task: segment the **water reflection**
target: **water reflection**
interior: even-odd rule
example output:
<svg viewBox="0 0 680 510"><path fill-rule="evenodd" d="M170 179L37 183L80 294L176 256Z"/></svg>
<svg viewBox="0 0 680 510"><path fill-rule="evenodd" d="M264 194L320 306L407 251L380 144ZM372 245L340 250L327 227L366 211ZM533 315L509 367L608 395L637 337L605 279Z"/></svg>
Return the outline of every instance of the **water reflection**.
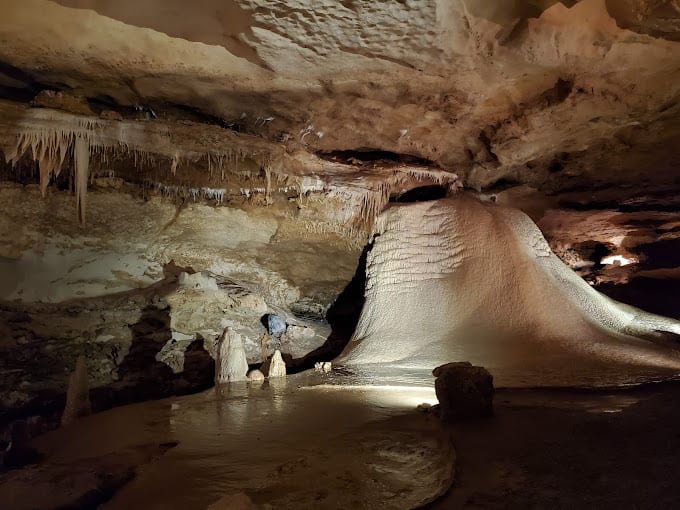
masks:
<svg viewBox="0 0 680 510"><path fill-rule="evenodd" d="M359 379L340 374L315 374L311 373L270 381L263 385L231 384L196 395L128 406L92 416L69 429L46 435L43 441L52 445L56 458L70 448L64 441L65 432L73 443L80 443L80 436L97 438L99 453L135 448L144 442L177 442L178 446L152 462L139 468L137 477L102 508L201 509L228 493L245 491L256 503L271 503L276 508L373 508L377 500L384 501L383 508L401 508L417 506L445 490L450 481L454 458L448 436L433 417L416 412L415 405L434 398L430 375L429 386L409 384L357 385ZM93 456L84 444L76 447L82 459ZM353 385L341 385L343 379Z"/></svg>

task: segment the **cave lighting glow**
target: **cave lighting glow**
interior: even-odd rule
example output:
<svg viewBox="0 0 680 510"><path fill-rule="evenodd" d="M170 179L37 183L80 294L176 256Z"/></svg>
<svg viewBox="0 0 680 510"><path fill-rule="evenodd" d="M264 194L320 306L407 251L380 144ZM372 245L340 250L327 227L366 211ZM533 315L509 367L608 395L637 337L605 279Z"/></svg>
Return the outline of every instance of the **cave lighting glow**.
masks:
<svg viewBox="0 0 680 510"><path fill-rule="evenodd" d="M617 265L624 266L637 263L639 261L634 258L628 258L621 255L613 255L602 258L601 264L608 265Z"/></svg>
<svg viewBox="0 0 680 510"><path fill-rule="evenodd" d="M379 407L394 408L414 409L421 404L426 404L435 405L439 403L435 393L434 387L395 385L331 385L324 384L299 388L305 390L320 390L327 391L331 390L340 391L360 391L363 399L368 402Z"/></svg>

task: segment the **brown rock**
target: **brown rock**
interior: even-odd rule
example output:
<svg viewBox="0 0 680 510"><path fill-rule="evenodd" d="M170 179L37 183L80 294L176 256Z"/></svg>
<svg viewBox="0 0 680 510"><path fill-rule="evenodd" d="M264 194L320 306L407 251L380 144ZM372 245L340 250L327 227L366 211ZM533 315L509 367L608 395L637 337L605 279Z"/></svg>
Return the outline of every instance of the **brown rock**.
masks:
<svg viewBox="0 0 680 510"><path fill-rule="evenodd" d="M208 506L207 510L252 510L256 508L252 500L244 493L240 492L235 494L226 495L217 501Z"/></svg>
<svg viewBox="0 0 680 510"><path fill-rule="evenodd" d="M89 105L86 98L60 91L44 90L37 94L31 103L33 107L52 108L75 114L92 116L94 114Z"/></svg>
<svg viewBox="0 0 680 510"><path fill-rule="evenodd" d="M468 362L455 362L440 366L433 370L433 374L436 378L435 383L435 392L440 404L441 418L446 421L453 421L467 419L489 417L493 415L493 399L494 391L492 375L483 367L474 366Z"/></svg>
<svg viewBox="0 0 680 510"><path fill-rule="evenodd" d="M123 119L122 115L119 113L112 110L103 110L100 114L100 118L102 119L109 120L122 121Z"/></svg>

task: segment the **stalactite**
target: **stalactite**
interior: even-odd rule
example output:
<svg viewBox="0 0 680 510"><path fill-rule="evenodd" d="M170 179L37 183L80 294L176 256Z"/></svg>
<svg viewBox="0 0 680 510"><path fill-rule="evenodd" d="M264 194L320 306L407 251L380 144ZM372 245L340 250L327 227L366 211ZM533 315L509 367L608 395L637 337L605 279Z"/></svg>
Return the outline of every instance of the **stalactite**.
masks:
<svg viewBox="0 0 680 510"><path fill-rule="evenodd" d="M40 187L42 195L45 196L47 188L52 177L58 177L74 136L73 133L40 130L38 131L20 133L15 146L6 154L6 160L14 166L24 154L30 150L32 159L38 162L40 177Z"/></svg>
<svg viewBox="0 0 680 510"><path fill-rule="evenodd" d="M212 175L216 165L220 170L220 177L223 182L231 175L241 179L242 184L232 189L249 198L254 194L263 193L266 205L272 204L274 192L287 193L293 190L297 193L299 207L303 206L302 197L309 192L332 193L344 196L344 203L325 220L331 225L324 230L349 232L360 237L370 230L376 216L385 208L391 194L420 182L448 185L453 189L458 185L456 176L437 169L423 167L401 166L360 175L339 168L338 179L329 182L315 175L295 176L286 163L286 159L273 147L265 147L261 141L228 133L224 138L232 147L226 146L216 138L214 148L204 151L196 150L194 146L174 140L171 126L155 127L148 132L146 126L125 122L111 122L52 111L35 109L17 127L18 133L16 144L6 151L7 160L16 164L23 155L29 153L38 164L41 190L44 195L51 180L60 174L67 155L73 155L77 216L81 222L85 219L88 176L95 177L90 171L90 157L96 157L104 164L120 155L126 155L132 159L134 168L158 168L158 162L170 160L170 174L175 175L182 161L196 162ZM219 188L164 185L150 184L164 196L211 200L221 206L229 189L226 185ZM159 171L154 171L146 182L153 182L162 177ZM239 162L249 159L248 169L239 169ZM260 168L253 171L253 165Z"/></svg>
<svg viewBox="0 0 680 510"><path fill-rule="evenodd" d="M180 157L178 152L175 152L175 153L172 158L171 165L171 172L173 176L176 175L177 167L178 169L179 161ZM208 154L208 165L209 167L210 158Z"/></svg>
<svg viewBox="0 0 680 510"><path fill-rule="evenodd" d="M76 205L78 218L79 222L83 223L85 218L87 185L89 170L90 149L88 140L79 136L75 138L74 151L75 188L76 198Z"/></svg>
<svg viewBox="0 0 680 510"><path fill-rule="evenodd" d="M270 205L271 203L271 173L269 169L270 168L265 168L265 201L266 205Z"/></svg>

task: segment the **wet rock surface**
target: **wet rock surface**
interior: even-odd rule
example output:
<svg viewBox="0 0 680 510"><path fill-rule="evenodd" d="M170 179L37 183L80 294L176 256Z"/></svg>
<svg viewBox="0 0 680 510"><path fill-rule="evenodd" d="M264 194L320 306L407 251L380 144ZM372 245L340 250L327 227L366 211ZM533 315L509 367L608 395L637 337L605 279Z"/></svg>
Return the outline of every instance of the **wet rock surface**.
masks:
<svg viewBox="0 0 680 510"><path fill-rule="evenodd" d="M14 444L4 457L17 466L36 460L21 441L55 427L66 404L67 381L80 357L86 360L92 410L197 391L213 384L222 331L229 327L240 339L237 373L228 370L225 379L240 378L254 365L272 374L310 368L341 353L364 301L364 271L355 274L361 250L371 252L371 227L387 205L448 200L463 189L487 201L525 211L540 228L552 251L596 289L647 311L680 318L680 177L676 151L680 140L680 18L676 1L666 0L488 0L330 1L200 0L189 7L179 0L119 0L0 0L0 371L0 445ZM429 368L450 359L471 359L519 384L625 384L676 375L664 347L679 347L677 330L663 338L644 320L613 332L653 338L656 355L645 349L638 356L664 368L623 374L611 360L631 361L622 354L588 365L610 349L571 342L595 337L587 321L568 316L563 297L549 303L542 291L557 282L563 289L568 273L545 279L520 275L527 263L509 259L511 241L485 252L494 256L483 271L477 263L459 273L471 283L461 294L463 301L477 294L485 277L499 293L466 307L452 306L438 319L431 313L451 301L451 289L440 292L439 270L423 272L433 284L418 297L409 283L402 300L387 294L383 308L366 322L369 326L398 325L391 337L378 330L379 346L367 362L413 361ZM280 461L272 491L325 474L312 464L323 448ZM450 412L482 413L490 392L482 374L458 381ZM517 485L467 503L492 508L519 492L525 507L560 506L558 496L522 494L521 477ZM399 489L370 486L350 475L323 479L349 496L357 487L397 505ZM438 242L428 242L404 255L423 254L417 266L450 261L458 242L437 252ZM411 457L371 435L362 446L381 452L386 472L394 468L389 459ZM567 346L565 352L532 344L549 322ZM500 230L472 219L468 249L478 249L483 236ZM488 346L505 334L527 344L520 348L501 346L491 367ZM276 377L263 385L253 370L251 388L285 389L286 381ZM467 312L460 330L438 338L432 324L446 328ZM428 352L433 346L451 345L451 337L464 346L454 355ZM496 306L503 308L508 322L498 326L485 315ZM222 487L200 502L204 506L233 491ZM312 508L329 497L321 489L307 500ZM408 244L402 235L386 247L389 254ZM360 289L339 303L349 280ZM63 504L95 504L101 500L67 498ZM442 215L443 222L466 223L458 213ZM520 300L514 292L531 281L537 282ZM408 350L423 339L426 349L414 356ZM273 498L265 491L252 497L256 504ZM332 379L334 371L321 364L319 376ZM563 363L575 350L585 355L571 364ZM393 260L397 277L408 257ZM439 386L456 378L443 369ZM626 308L617 318L642 317ZM410 232L423 233L426 216ZM513 357L514 372L500 370Z"/></svg>
<svg viewBox="0 0 680 510"><path fill-rule="evenodd" d="M0 432L14 422L29 420L32 435L55 427L64 408L68 379L79 356L85 357L93 411L142 400L199 391L213 384L218 339L227 326L242 337L248 365L259 365L280 348L288 361L300 360L326 342L331 329L324 317L327 307L355 271L356 250L326 234L311 240L299 224L287 217L288 202L265 211L221 210L201 204L178 206L170 202L147 200L109 188L99 188L101 196L90 205L87 231L75 230L72 216L60 218L61 205L69 200L68 193L55 192L44 204L13 209L0 219L0 271L3 283L0 289ZM263 342L267 329L261 319L269 313L282 317L290 326L290 332L274 342ZM29 203L20 198L38 191L12 185L0 185L3 202ZM335 254L330 265L327 258L308 257L303 273L290 253L293 245L317 253ZM281 257L257 259L261 249L275 254L280 249ZM325 281L311 280L310 273Z"/></svg>
<svg viewBox="0 0 680 510"><path fill-rule="evenodd" d="M227 495L243 493L259 508L297 509L301 508L372 509L378 501L383 509L413 508L430 503L443 494L452 482L455 458L449 435L436 418L416 412L412 405L402 402L406 394L414 401L433 397L431 388L378 388L343 386L329 388L315 375L288 375L289 385L225 385L199 394L120 407L79 420L72 425L37 438L32 444L47 456L44 465L0 475L0 505L4 508L54 508L44 495L54 492L54 501L71 503L101 484L101 470L110 472L114 482L120 472L135 476L107 498L102 509L160 507L170 510L202 510ZM42 488L33 498L28 491L31 485ZM66 483L54 486L60 476ZM177 481L191 479L191 486Z"/></svg>
<svg viewBox="0 0 680 510"><path fill-rule="evenodd" d="M199 391L214 384L215 362L220 336L226 325L241 337L244 349L244 379L249 363L259 364L279 348L300 358L323 343L328 326L318 321L295 327L310 334L287 336L285 344L272 345L264 351L260 339L266 330L260 320L268 306L262 298L232 283L216 289L197 289L178 284L171 274L166 279L146 289L107 296L70 301L66 303L0 304L0 321L4 335L0 350L0 431L17 420L35 419L42 425L31 427L35 434L56 426L64 407L69 376L80 356L86 360L92 410L96 411L131 402Z"/></svg>

